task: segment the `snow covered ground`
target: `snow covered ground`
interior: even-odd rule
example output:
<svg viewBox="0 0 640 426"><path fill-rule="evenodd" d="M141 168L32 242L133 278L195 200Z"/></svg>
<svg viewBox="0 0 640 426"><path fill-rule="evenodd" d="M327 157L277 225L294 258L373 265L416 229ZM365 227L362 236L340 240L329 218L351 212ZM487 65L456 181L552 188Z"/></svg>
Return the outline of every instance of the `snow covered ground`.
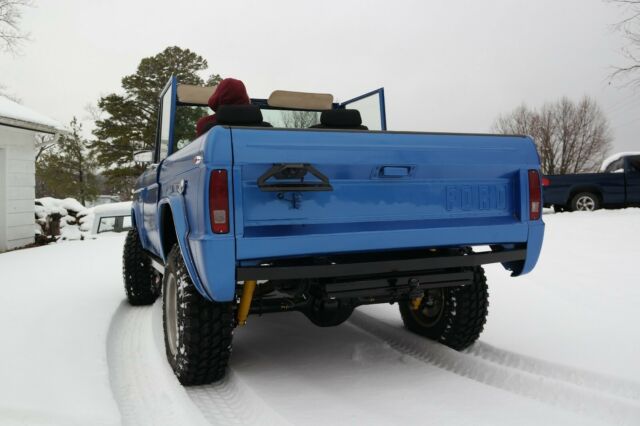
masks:
<svg viewBox="0 0 640 426"><path fill-rule="evenodd" d="M124 234L102 234L97 240L73 241L0 255L0 336L0 425L277 424L428 424L465 425L564 424L640 424L640 331L636 315L640 298L637 263L640 259L640 209L544 215L548 232L538 268L528 276L513 279L499 266L487 267L492 302L488 323L479 342L462 354L404 331L395 305L361 307L348 322L336 328L318 329L297 313L250 317L248 326L236 331L230 374L221 384L184 389L175 379L164 357L160 306L133 308L125 304L121 278L121 253Z"/></svg>

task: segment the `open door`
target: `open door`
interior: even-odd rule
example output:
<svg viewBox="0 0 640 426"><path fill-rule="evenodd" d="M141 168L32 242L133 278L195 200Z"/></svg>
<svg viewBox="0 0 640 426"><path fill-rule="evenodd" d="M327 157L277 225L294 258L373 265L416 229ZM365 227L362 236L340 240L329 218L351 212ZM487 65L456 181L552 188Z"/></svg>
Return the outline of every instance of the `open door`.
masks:
<svg viewBox="0 0 640 426"><path fill-rule="evenodd" d="M174 127L176 108L177 78L173 75L166 84L159 97L160 104L159 113L158 127L156 143L156 162L158 164L174 151L173 145Z"/></svg>
<svg viewBox="0 0 640 426"><path fill-rule="evenodd" d="M339 108L344 108L355 109L359 111L362 117L362 124L372 130L387 130L386 121L385 103L384 92L384 87L376 90L369 92L339 104Z"/></svg>
<svg viewBox="0 0 640 426"><path fill-rule="evenodd" d="M176 95L177 79L173 75L166 84L159 97L158 125L157 130L153 164L150 164L137 181L134 191L134 196L142 208L142 223L136 225L142 228L141 236L144 248L161 258L162 249L157 218L157 206L160 190L158 176L159 168L163 160L173 152L173 139L176 103Z"/></svg>

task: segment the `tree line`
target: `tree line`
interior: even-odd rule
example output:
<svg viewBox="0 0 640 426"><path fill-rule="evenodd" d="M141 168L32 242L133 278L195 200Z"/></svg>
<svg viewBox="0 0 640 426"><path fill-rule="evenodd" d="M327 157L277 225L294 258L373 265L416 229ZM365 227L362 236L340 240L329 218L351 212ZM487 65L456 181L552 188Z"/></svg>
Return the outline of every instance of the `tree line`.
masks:
<svg viewBox="0 0 640 426"><path fill-rule="evenodd" d="M153 149L158 119L158 95L173 74L183 83L204 86L213 86L222 79L218 74L211 74L205 81L197 74L208 68L208 62L203 57L187 49L172 46L153 56L142 59L135 73L122 78L122 91L101 97L93 114L96 118L92 141L83 137L82 128L75 117L69 125L70 134L61 136L57 142L41 136L36 145L36 195L61 197L72 196L84 202L92 200L100 193L119 196L123 200L130 199L135 180L143 171L145 166L133 162L134 152ZM195 136L194 122L207 113L204 108L182 109L176 120L175 135L180 138L191 139Z"/></svg>
<svg viewBox="0 0 640 426"><path fill-rule="evenodd" d="M594 99L586 96L576 103L565 97L555 102L547 103L537 110L523 105L510 113L498 117L492 128L499 133L510 134L521 134L531 136L535 143L540 157L542 172L546 174L559 174L592 172L597 171L601 163L611 148L613 139L608 120Z"/></svg>
<svg viewBox="0 0 640 426"><path fill-rule="evenodd" d="M44 138L37 143L36 168L36 196L74 197L85 203L100 194L118 195L123 200L129 200L135 181L146 166L133 162L134 152L153 149L158 121L158 95L172 74L188 84L213 86L220 80L219 74L213 74L205 81L197 74L208 68L207 60L192 51L173 46L153 56L142 59L135 73L122 78L122 92L109 94L98 99L93 141L87 140L83 135L81 125L75 117L69 125L70 131L56 142ZM612 137L608 122L603 112L592 98L586 97L576 102L565 97L536 109L522 105L509 113L498 117L493 125L493 130L499 133L531 135L540 155L543 173L548 174L578 173L596 170L611 146ZM175 140L195 138L194 123L208 111L202 108L182 108L176 119ZM283 116L281 125L288 127L307 127L318 122L318 113L294 112Z"/></svg>

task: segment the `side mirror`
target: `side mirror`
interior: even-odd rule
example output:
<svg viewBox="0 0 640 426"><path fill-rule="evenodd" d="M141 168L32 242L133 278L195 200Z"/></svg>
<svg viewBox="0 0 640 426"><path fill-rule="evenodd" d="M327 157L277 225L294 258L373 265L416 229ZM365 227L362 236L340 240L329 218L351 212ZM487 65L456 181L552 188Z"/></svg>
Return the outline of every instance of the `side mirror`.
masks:
<svg viewBox="0 0 640 426"><path fill-rule="evenodd" d="M138 151L140 152L135 152L133 155L133 160L135 163L144 164L151 164L153 161L153 151Z"/></svg>

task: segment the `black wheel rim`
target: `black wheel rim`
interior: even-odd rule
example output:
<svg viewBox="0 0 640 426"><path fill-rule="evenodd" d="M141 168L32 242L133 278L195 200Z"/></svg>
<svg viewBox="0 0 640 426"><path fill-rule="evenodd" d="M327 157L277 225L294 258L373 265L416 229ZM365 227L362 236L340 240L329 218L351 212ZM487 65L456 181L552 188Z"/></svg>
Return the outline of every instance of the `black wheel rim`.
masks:
<svg viewBox="0 0 640 426"><path fill-rule="evenodd" d="M444 289L430 289L425 292L418 309L411 309L411 312L417 322L424 327L432 327L438 324L444 313L445 299L445 293Z"/></svg>

